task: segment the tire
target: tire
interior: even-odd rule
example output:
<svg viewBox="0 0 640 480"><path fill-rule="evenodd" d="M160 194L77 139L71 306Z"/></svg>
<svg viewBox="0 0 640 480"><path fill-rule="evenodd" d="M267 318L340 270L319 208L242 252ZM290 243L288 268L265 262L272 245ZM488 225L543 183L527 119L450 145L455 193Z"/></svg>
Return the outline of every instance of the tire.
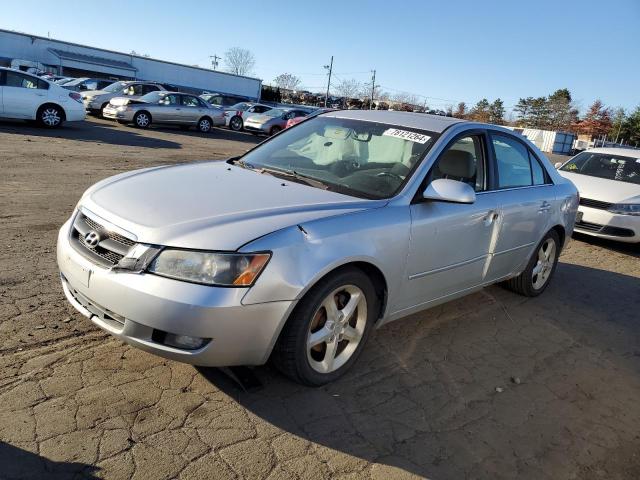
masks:
<svg viewBox="0 0 640 480"><path fill-rule="evenodd" d="M47 104L40 107L37 113L37 121L40 126L47 128L55 128L59 127L63 124L64 118L64 112L61 107L51 104Z"/></svg>
<svg viewBox="0 0 640 480"><path fill-rule="evenodd" d="M151 115L147 111L142 111L135 114L133 121L134 125L138 128L146 129L151 125L152 121Z"/></svg>
<svg viewBox="0 0 640 480"><path fill-rule="evenodd" d="M335 380L341 376L355 363L365 344L379 311L379 302L374 285L365 273L354 267L348 267L340 270L320 280L302 299L295 308L283 329L274 348L272 360L275 365L283 374L296 382L312 386L319 386ZM325 305L332 305L335 309L332 316ZM351 313L342 313L349 309Z"/></svg>
<svg viewBox="0 0 640 480"><path fill-rule="evenodd" d="M202 133L208 133L211 131L212 127L212 120L208 117L203 117L198 121L197 126L198 130Z"/></svg>
<svg viewBox="0 0 640 480"><path fill-rule="evenodd" d="M100 109L99 112L99 117L101 118L105 118L104 115L104 109L108 106L109 102L106 102L102 104Z"/></svg>
<svg viewBox="0 0 640 480"><path fill-rule="evenodd" d="M270 135L272 136L278 133L282 130L282 128L278 126L273 126L270 131Z"/></svg>
<svg viewBox="0 0 640 480"><path fill-rule="evenodd" d="M533 297L540 295L547 287L556 268L560 251L560 242L558 234L554 230L550 230L537 246L525 270L519 275L504 282L503 284L506 288L524 296ZM547 250L552 247L552 251Z"/></svg>
<svg viewBox="0 0 640 480"><path fill-rule="evenodd" d="M243 120L240 116L236 115L230 119L229 126L231 130L236 131L242 131L243 129Z"/></svg>

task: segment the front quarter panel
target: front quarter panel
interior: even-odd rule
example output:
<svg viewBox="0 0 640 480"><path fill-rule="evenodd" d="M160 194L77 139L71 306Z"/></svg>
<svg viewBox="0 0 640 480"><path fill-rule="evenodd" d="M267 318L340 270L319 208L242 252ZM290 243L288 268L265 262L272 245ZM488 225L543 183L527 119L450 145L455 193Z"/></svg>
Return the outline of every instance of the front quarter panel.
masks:
<svg viewBox="0 0 640 480"><path fill-rule="evenodd" d="M241 252L272 250L273 255L264 272L243 299L243 304L250 304L283 300L298 300L319 280L333 270L343 265L355 262L367 262L377 267L384 275L387 286L387 310L391 309L403 279L409 242L410 215L406 205L388 206L331 217L289 227L258 239L242 247Z"/></svg>

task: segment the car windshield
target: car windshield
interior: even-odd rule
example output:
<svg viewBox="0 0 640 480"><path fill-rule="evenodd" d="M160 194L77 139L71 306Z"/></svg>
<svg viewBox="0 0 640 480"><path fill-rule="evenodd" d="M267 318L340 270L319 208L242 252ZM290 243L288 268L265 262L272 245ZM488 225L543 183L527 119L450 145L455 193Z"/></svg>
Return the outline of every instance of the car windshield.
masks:
<svg viewBox="0 0 640 480"><path fill-rule="evenodd" d="M241 111L245 111L249 109L252 105L244 102L239 102L227 108L230 110Z"/></svg>
<svg viewBox="0 0 640 480"><path fill-rule="evenodd" d="M246 154L237 161L240 165L276 175L280 174L292 180L363 198L376 199L389 198L398 192L437 137L435 133L380 123L320 116L302 123L295 128L286 130Z"/></svg>
<svg viewBox="0 0 640 480"><path fill-rule="evenodd" d="M137 100L149 103L158 103L158 102L163 95L161 92L156 91L145 94Z"/></svg>
<svg viewBox="0 0 640 480"><path fill-rule="evenodd" d="M272 109L267 111L262 114L272 117L280 117L284 115L288 110L283 109L279 108L274 108Z"/></svg>
<svg viewBox="0 0 640 480"><path fill-rule="evenodd" d="M207 102L213 105L216 105L221 106L223 102L221 101L223 100L221 96L216 94L212 94L214 95L202 95L201 98Z"/></svg>
<svg viewBox="0 0 640 480"><path fill-rule="evenodd" d="M126 86L127 82L125 82L119 81L121 82L116 82L112 84L105 88L104 87L104 91L112 93L117 92L121 90Z"/></svg>
<svg viewBox="0 0 640 480"><path fill-rule="evenodd" d="M630 183L640 184L640 158L636 158L619 155L585 151L579 154L564 165L561 169L563 171Z"/></svg>

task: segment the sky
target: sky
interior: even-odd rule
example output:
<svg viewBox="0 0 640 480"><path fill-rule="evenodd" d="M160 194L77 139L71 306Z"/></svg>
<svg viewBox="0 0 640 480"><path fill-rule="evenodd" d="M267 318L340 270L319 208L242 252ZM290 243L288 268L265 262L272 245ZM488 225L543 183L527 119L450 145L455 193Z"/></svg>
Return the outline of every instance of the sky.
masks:
<svg viewBox="0 0 640 480"><path fill-rule="evenodd" d="M325 91L327 78L324 66L334 57L333 83L345 79L370 80L371 70L376 69L376 83L391 94L403 92L414 94L433 108L444 108L462 101L472 105L485 96L491 101L500 97L509 111L521 97L547 95L560 88L568 88L582 112L598 97L608 106L631 109L640 104L640 0L539 0L519 1L497 0L399 0L394 2L370 0L308 2L284 0L273 2L245 0L235 2L106 0L4 2L0 27L125 52L135 51L156 58L207 67L213 54L221 56L231 47L247 48L256 56L254 75L269 83L280 73L289 72L302 78L302 88L313 91Z"/></svg>

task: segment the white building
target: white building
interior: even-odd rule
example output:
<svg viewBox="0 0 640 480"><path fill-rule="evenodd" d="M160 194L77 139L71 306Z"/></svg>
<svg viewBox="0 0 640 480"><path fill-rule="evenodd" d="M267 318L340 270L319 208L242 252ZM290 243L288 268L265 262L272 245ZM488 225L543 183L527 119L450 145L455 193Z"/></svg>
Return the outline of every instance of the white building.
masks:
<svg viewBox="0 0 640 480"><path fill-rule="evenodd" d="M122 80L132 79L156 81L190 89L240 95L256 100L260 98L262 80L255 78L242 76L130 54L103 49L16 32L0 29L0 66L9 66L24 70L37 69L75 77L95 77Z"/></svg>

